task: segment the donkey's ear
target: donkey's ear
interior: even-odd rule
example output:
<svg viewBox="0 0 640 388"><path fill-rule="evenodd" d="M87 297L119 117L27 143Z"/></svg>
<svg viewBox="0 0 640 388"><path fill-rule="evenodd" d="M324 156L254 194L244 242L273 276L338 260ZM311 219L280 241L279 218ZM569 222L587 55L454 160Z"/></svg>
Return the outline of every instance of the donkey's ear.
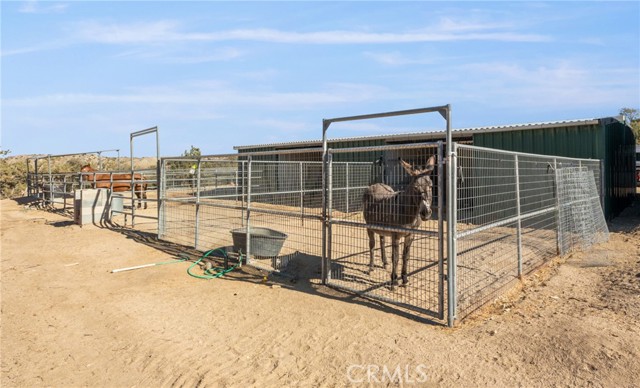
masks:
<svg viewBox="0 0 640 388"><path fill-rule="evenodd" d="M426 168L422 170L417 170L416 173L421 174L425 174L429 173L434 170L435 164L435 156L431 156L428 160L427 163Z"/></svg>
<svg viewBox="0 0 640 388"><path fill-rule="evenodd" d="M416 173L412 165L401 159L400 162L402 166L409 175L412 175L410 176L416 175Z"/></svg>
<svg viewBox="0 0 640 388"><path fill-rule="evenodd" d="M435 162L435 155L432 155L428 160L427 164L426 171L432 171L434 168L436 163Z"/></svg>

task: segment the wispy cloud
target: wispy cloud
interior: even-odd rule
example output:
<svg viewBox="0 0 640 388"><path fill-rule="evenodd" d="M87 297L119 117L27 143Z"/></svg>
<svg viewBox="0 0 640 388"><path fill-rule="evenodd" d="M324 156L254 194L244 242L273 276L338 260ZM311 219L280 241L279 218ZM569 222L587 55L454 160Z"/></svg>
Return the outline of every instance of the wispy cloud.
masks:
<svg viewBox="0 0 640 388"><path fill-rule="evenodd" d="M433 64L442 61L442 58L433 58L419 57L411 58L399 52L365 52L364 56L372 59L376 62L386 65L398 66L401 65L424 65Z"/></svg>
<svg viewBox="0 0 640 388"><path fill-rule="evenodd" d="M594 66L589 67L567 60L548 63L542 66L495 62L464 65L459 67L460 72L468 75L465 87L467 98L488 98L494 101L499 101L506 106L511 105L527 107L544 107L549 108L560 104L568 108L575 108L589 106L595 107L626 99L631 100L638 100L633 88L629 88L629 80L638 78L638 70L631 68L605 67Z"/></svg>
<svg viewBox="0 0 640 388"><path fill-rule="evenodd" d="M52 13L60 13L64 12L68 8L68 4L58 3L48 3L47 5L43 5L39 2L34 0L27 0L22 2L22 6L17 10L21 13L41 14Z"/></svg>
<svg viewBox="0 0 640 388"><path fill-rule="evenodd" d="M287 31L267 28L239 29L211 32L186 32L181 30L179 23L171 21L159 21L148 23L126 24L104 24L96 22L84 22L77 25L77 33L83 40L109 44L126 44L186 41L248 41L299 44L377 44L456 41L502 41L525 42L542 42L552 40L548 35L522 33L506 30L501 30L494 25L476 24L472 25L456 24L450 21L436 27L418 31L396 32L381 32L334 30L309 32Z"/></svg>
<svg viewBox="0 0 640 388"><path fill-rule="evenodd" d="M227 61L239 58L243 55L243 51L235 48L217 48L209 50L190 50L184 49L178 50L169 48L165 49L153 47L155 48L144 48L125 51L114 56L117 58L128 58L150 60L173 64L197 64L209 62L218 62Z"/></svg>
<svg viewBox="0 0 640 388"><path fill-rule="evenodd" d="M333 30L304 32L267 28L235 29L216 31L190 31L183 21L171 20L159 20L150 22L108 23L96 21L84 21L71 24L67 27L67 37L58 39L59 43L3 50L2 56L9 56L65 47L85 43L149 47L153 46L153 50L126 51L121 56L150 55L157 50L158 45L169 46L177 43L210 42L255 42L289 44L340 45L349 44L390 44L469 41L525 42L547 42L553 40L552 36L535 33L521 33L511 24L473 21L467 22L446 18L442 18L431 26L416 30L385 32L349 30ZM184 59L166 57L167 61L179 63L198 63L232 59L239 53L228 52L222 53L189 56ZM45 6L33 1L24 2L21 12L30 13L61 12L67 8L66 4L56 4ZM390 63L403 61L399 58L377 56L377 60Z"/></svg>
<svg viewBox="0 0 640 388"><path fill-rule="evenodd" d="M25 98L3 99L3 106L12 107L77 106L88 104L128 104L151 105L155 104L205 106L223 108L233 106L244 107L248 106L284 110L293 110L331 104L353 103L380 99L380 95L389 94L385 89L374 85L358 84L331 84L326 86L326 90L302 91L263 92L237 89L218 82L201 81L171 87L141 88L118 94L80 93L61 93L30 97Z"/></svg>
<svg viewBox="0 0 640 388"><path fill-rule="evenodd" d="M40 52L45 51L57 50L68 47L76 43L70 40L60 39L50 41L23 47L10 49L4 48L0 52L0 56L5 57L27 54Z"/></svg>

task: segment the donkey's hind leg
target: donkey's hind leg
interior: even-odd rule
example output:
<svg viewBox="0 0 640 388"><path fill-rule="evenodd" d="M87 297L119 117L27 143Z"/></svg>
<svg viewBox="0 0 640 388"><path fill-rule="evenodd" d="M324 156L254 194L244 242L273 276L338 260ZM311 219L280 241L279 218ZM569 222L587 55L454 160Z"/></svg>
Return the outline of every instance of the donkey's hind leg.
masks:
<svg viewBox="0 0 640 388"><path fill-rule="evenodd" d="M367 228L367 232L369 240L369 255L370 259L369 268L369 273L373 272L375 251L375 234L372 230L368 229Z"/></svg>

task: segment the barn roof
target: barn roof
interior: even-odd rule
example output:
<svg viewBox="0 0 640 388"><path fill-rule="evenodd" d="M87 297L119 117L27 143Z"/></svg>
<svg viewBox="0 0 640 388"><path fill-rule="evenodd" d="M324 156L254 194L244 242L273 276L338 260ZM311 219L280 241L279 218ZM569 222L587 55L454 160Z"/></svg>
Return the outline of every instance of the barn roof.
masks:
<svg viewBox="0 0 640 388"><path fill-rule="evenodd" d="M452 133L454 138L462 138L471 136L476 133L480 133L499 132L562 127L584 125L591 125L599 123L599 119L581 119L519 124L453 129ZM384 140L388 142L396 142L422 140L444 139L446 134L445 130L439 131L428 131L408 133L380 135L353 137L337 138L329 139L329 142L363 141ZM283 142L263 144L234 146L234 150L238 151L258 148L271 147L285 148L316 147L322 146L322 140L305 140L301 141Z"/></svg>

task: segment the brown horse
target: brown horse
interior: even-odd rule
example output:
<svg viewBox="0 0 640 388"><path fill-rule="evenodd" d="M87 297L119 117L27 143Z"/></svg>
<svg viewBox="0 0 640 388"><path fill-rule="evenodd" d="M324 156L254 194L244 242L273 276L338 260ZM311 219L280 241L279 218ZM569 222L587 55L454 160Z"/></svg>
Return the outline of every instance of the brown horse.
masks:
<svg viewBox="0 0 640 388"><path fill-rule="evenodd" d="M132 174L134 181L144 181L145 179L143 175L139 173L96 173L96 170L92 168L89 163L81 168L82 176L82 180L92 182L92 188L107 188L114 192L123 192L131 190L131 186ZM138 199L138 208L141 208L142 199L147 200L147 185L146 181L141 183L134 183L134 192ZM147 203L145 200L144 204L144 208L147 209Z"/></svg>

